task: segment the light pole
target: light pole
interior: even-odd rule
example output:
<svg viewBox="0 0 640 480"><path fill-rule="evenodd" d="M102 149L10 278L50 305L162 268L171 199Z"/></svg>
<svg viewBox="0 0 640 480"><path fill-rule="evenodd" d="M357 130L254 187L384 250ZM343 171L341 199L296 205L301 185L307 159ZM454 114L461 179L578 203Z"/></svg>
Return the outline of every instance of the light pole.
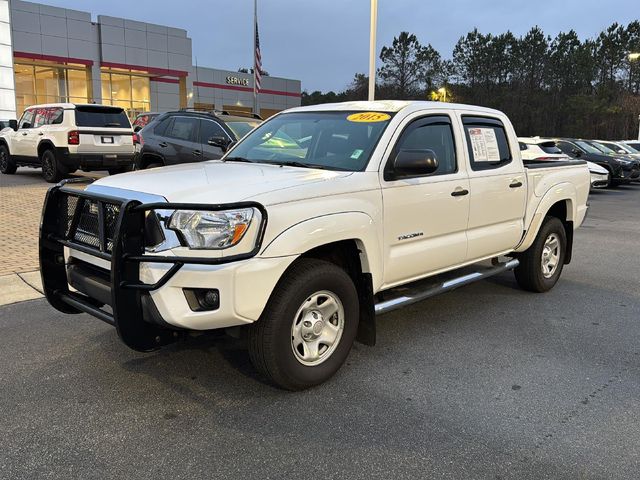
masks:
<svg viewBox="0 0 640 480"><path fill-rule="evenodd" d="M375 97L375 87L376 65L376 41L377 19L377 0L371 0L370 27L370 45L369 68L369 79L368 100L373 101Z"/></svg>
<svg viewBox="0 0 640 480"><path fill-rule="evenodd" d="M632 52L634 53L629 53L628 56L629 61L635 61L640 60L640 52ZM640 114L638 118L639 122L639 125L638 140L640 140Z"/></svg>

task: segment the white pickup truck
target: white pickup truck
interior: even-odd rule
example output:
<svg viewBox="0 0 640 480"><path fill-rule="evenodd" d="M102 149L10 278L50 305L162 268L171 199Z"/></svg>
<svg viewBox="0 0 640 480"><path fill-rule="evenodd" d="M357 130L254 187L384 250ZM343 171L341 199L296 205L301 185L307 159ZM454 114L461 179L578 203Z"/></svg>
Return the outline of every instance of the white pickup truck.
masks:
<svg viewBox="0 0 640 480"><path fill-rule="evenodd" d="M342 366L355 339L367 344L375 343L375 316L512 268L521 288L541 293L553 287L572 254L573 233L585 219L590 182L588 167L580 161L522 163L516 134L508 118L499 111L471 106L426 102L383 101L333 104L291 109L272 117L233 146L221 160L128 173L98 180L83 190L70 184L53 187L46 198L40 237L40 262L45 293L52 306L66 313L87 312L115 326L123 342L136 350L149 351L171 342L187 332L223 329L246 338L253 365L274 383L286 389L302 389L325 381Z"/></svg>

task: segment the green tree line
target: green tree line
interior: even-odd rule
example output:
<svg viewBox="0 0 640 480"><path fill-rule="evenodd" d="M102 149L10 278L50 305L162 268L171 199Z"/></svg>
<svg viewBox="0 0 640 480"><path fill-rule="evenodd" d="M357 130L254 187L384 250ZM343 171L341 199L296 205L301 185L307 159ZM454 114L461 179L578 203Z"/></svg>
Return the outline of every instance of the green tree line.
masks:
<svg viewBox="0 0 640 480"><path fill-rule="evenodd" d="M640 112L640 58L631 54L640 52L640 21L634 21L625 26L615 23L594 38L581 40L575 31L562 32L553 38L536 26L519 38L509 31L498 35L484 34L475 29L459 39L454 48L450 59L445 59L429 44L423 45L413 33L401 32L390 45L382 48L380 55L381 65L377 73L376 99L445 99L438 91L446 93L446 100L495 108L503 111L510 116L519 135L559 136L612 139L635 138L638 133L638 116ZM367 99L368 77L358 72L343 92L302 92L302 105Z"/></svg>

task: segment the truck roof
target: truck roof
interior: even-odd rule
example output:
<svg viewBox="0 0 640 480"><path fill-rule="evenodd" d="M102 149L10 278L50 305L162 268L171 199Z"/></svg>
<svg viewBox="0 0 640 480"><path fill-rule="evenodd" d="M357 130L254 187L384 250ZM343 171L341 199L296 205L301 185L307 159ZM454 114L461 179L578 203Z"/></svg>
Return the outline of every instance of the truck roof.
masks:
<svg viewBox="0 0 640 480"><path fill-rule="evenodd" d="M55 107L62 108L67 110L70 109L74 109L77 107L99 107L122 108L120 107L107 105L103 104L87 103L67 103L61 102L63 103L53 103L30 105L24 109L43 108L50 108Z"/></svg>
<svg viewBox="0 0 640 480"><path fill-rule="evenodd" d="M449 110L462 109L475 111L479 113L502 114L498 110L472 105L441 102L410 100L412 101L390 100L378 100L374 101L354 101L335 103L320 104L316 105L292 108L287 112L314 111L373 111L398 112L404 109L413 110L428 109Z"/></svg>

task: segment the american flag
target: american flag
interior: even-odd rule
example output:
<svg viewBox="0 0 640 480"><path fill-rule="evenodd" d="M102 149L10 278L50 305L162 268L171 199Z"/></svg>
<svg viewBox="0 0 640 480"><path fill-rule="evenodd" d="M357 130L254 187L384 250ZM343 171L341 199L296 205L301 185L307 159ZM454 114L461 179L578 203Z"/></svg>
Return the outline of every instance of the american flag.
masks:
<svg viewBox="0 0 640 480"><path fill-rule="evenodd" d="M260 48L260 43L258 29L257 17L256 16L255 25L255 44L254 73L254 77L255 93L259 93L261 86L262 64Z"/></svg>

